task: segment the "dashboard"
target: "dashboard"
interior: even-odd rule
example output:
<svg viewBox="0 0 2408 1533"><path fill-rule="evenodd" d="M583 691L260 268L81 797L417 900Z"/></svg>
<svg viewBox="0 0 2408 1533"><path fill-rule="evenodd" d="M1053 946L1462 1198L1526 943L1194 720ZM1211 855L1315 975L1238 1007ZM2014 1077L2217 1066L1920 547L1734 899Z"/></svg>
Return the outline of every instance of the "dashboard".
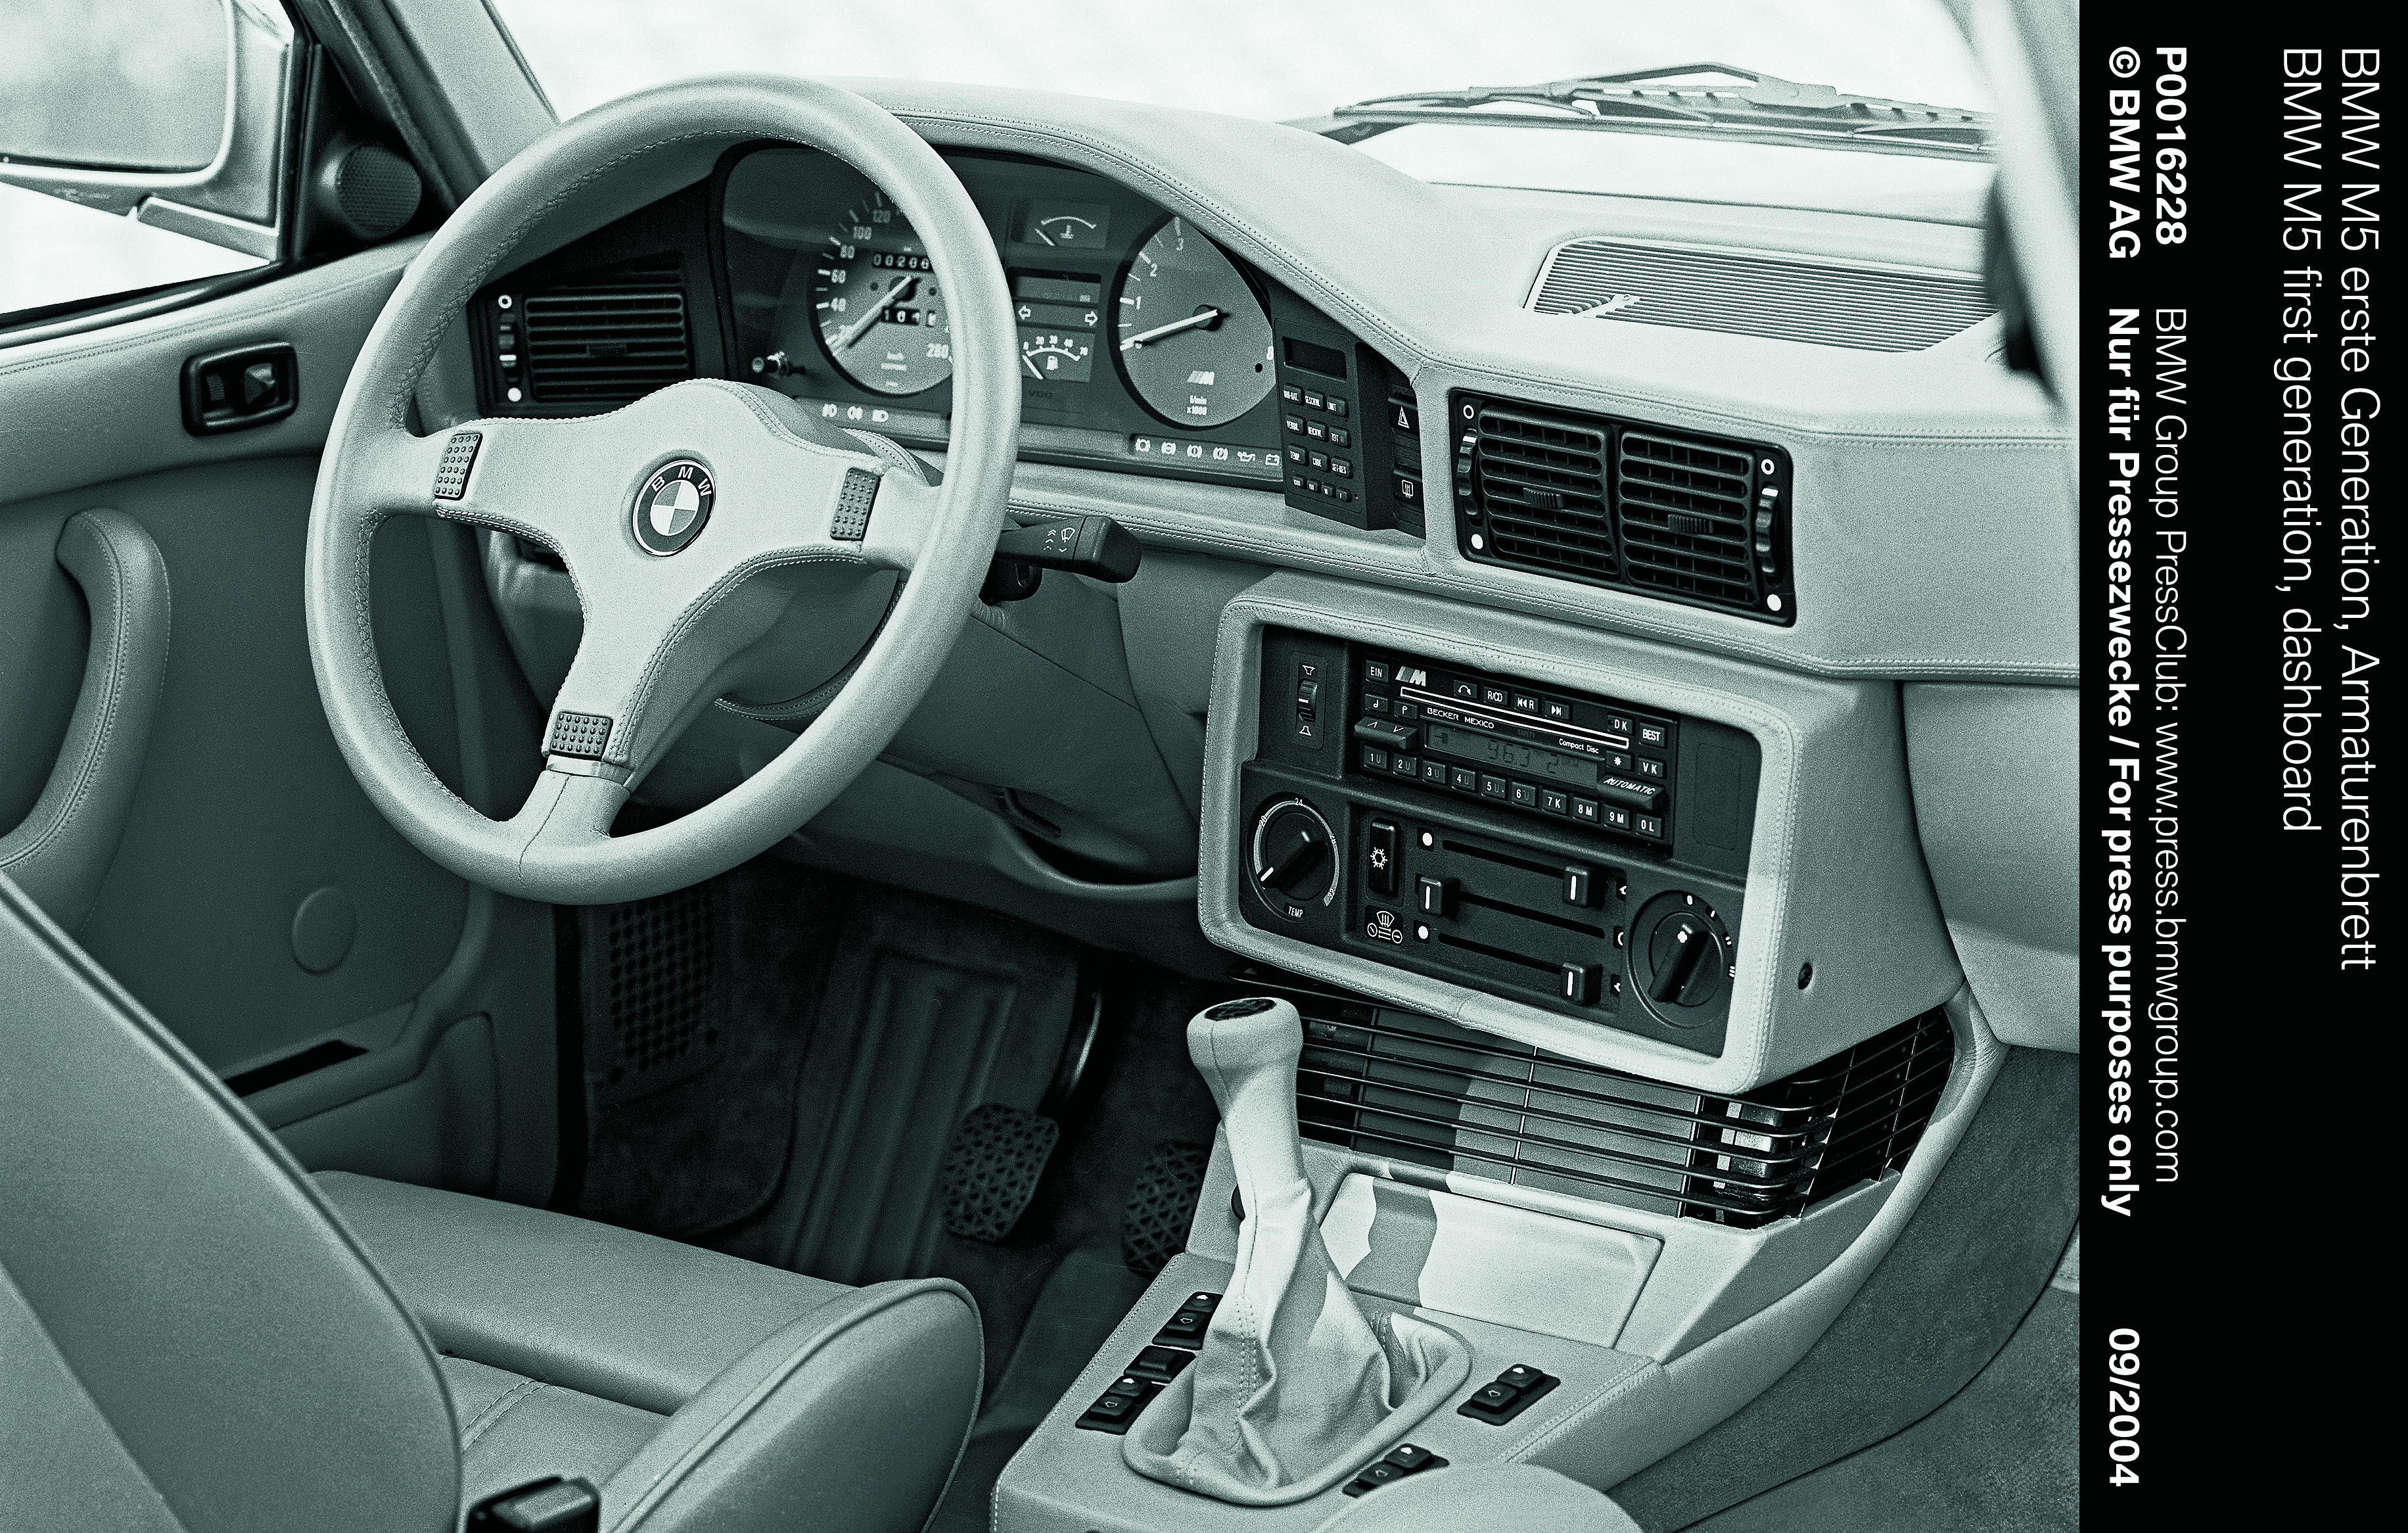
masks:
<svg viewBox="0 0 2408 1533"><path fill-rule="evenodd" d="M1961 225L1673 198L1604 197L1419 183L1342 146L1276 124L1030 93L851 81L931 141L982 214L1017 310L1023 410L1014 515L1110 515L1147 547L1137 585L983 610L984 644L1043 651L1020 682L964 682L942 726L903 736L907 768L1078 857L1079 889L1197 867L1189 901L1216 947L1611 1065L1718 1087L1769 1079L1944 999L1982 932L1942 930L1931 881L1988 891L1985 869L2022 852L2054 737L2027 739L2034 769L1987 786L1949 866L1922 871L1908 755L1977 747L1985 718L2071 683L2071 533L2064 438L2041 391L2005 367L2000 323L1980 300L1981 231ZM941 462L953 407L945 278L893 202L840 160L797 146L719 143L660 169L652 203L573 232L470 296L466 328L480 413L585 414L685 376L733 378L776 389L831 423L885 435ZM1910 739L1914 683L2016 683L1950 694L1949 736ZM1964 906L2028 953L2035 916L1983 892Z"/></svg>

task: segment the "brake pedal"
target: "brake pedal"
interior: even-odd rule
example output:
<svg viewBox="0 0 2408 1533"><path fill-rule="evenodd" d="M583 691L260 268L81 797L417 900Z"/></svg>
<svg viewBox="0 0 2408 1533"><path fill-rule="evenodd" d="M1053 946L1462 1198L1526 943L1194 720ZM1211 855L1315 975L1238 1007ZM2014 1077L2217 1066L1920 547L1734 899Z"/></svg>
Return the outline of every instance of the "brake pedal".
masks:
<svg viewBox="0 0 2408 1533"><path fill-rule="evenodd" d="M1028 1206L1059 1139L1060 1127L1052 1118L995 1102L977 1107L964 1116L942 1166L942 1225L948 1232L964 1239L993 1242L1008 1236Z"/></svg>
<svg viewBox="0 0 2408 1533"><path fill-rule="evenodd" d="M1150 1276L1161 1270L1170 1257L1182 1252L1193 1223L1211 1155L1210 1146L1184 1141L1168 1140L1157 1143L1130 1192L1125 1211L1123 1232L1123 1260L1132 1270Z"/></svg>

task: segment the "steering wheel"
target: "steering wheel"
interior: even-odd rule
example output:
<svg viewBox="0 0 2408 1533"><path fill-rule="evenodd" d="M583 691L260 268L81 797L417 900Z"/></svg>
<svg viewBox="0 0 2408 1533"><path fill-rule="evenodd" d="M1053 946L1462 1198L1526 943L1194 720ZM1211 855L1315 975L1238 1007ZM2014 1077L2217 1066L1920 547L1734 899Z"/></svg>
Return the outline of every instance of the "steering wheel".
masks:
<svg viewBox="0 0 2408 1533"><path fill-rule="evenodd" d="M760 853L810 819L876 758L923 696L952 648L994 553L1016 459L1020 400L1014 324L1000 264L980 211L926 142L870 101L822 83L742 75L683 82L632 95L575 119L522 153L461 204L411 265L368 336L335 414L312 504L306 568L308 633L318 686L338 747L372 802L423 853L469 881L533 901L590 905L645 897L702 881ZM727 148L757 139L802 143L840 156L888 193L944 275L954 349L954 417L941 486L896 444L824 424L782 394L747 383L692 379L599 417L571 420L482 419L421 437L408 429L413 388L471 295L525 239L593 228L670 188L687 183ZM369 616L369 552L378 525L393 515L437 516L518 534L559 552L585 614L581 641L546 724L545 766L523 808L507 822L485 818L445 787L407 738L382 683ZM630 792L802 590L801 571L909 572L886 623L833 703L777 758L715 802L659 827L613 838L611 823Z"/></svg>

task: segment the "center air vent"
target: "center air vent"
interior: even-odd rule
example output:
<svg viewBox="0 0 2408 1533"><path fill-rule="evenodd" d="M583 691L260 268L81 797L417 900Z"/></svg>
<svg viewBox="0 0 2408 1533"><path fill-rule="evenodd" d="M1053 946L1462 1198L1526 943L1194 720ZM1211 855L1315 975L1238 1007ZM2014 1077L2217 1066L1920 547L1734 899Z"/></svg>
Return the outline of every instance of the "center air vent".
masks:
<svg viewBox="0 0 2408 1533"><path fill-rule="evenodd" d="M480 295L477 305L490 356L494 413L544 416L591 415L614 409L671 383L695 376L686 299L676 255L635 263L553 285L511 292L506 284Z"/></svg>
<svg viewBox="0 0 2408 1533"><path fill-rule="evenodd" d="M1897 352L1928 349L1978 323L1993 311L1979 274L1590 238L1570 241L1549 253L1526 306L1541 314L1698 329L1866 351Z"/></svg>
<svg viewBox="0 0 2408 1533"><path fill-rule="evenodd" d="M1756 1228L1904 1167L1949 1078L1954 1035L1939 1009L1868 1039L1832 1059L1738 1096L1696 1092L1556 1056L1425 1016L1315 996L1296 997L1306 1017L1297 1105L1302 1135L1383 1159L1534 1187L1595 1201Z"/></svg>
<svg viewBox="0 0 2408 1533"><path fill-rule="evenodd" d="M1790 479L1788 455L1782 449L1706 437L1513 402L1457 394L1452 400L1458 545L1469 559L1526 568L1788 623L1797 616L1789 563Z"/></svg>

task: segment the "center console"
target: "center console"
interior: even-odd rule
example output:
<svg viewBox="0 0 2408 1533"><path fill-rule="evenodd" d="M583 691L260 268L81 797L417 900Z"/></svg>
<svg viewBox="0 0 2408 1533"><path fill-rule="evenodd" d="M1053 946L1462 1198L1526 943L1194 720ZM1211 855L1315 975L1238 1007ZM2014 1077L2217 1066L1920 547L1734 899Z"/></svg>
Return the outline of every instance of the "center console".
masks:
<svg viewBox="0 0 2408 1533"><path fill-rule="evenodd" d="M1283 572L1233 599L1218 631L1204 786L1198 918L1216 945L1261 965L1248 978L1299 1008L1293 1135L1318 1243L1354 1306L1382 1325L1407 1314L1448 1331L1469 1365L1389 1440L1365 1441L1295 1497L1246 1503L1158 1472L1142 1441L1187 1420L1182 1339L1210 1331L1291 1204L1274 1200L1248 1233L1233 1146L1263 1139L1262 1118L1224 1127L1186 1244L1001 1475L993 1507L997 1533L1313 1528L1392 1480L1516 1462L1607 1488L1727 1417L1797 1363L1886 1252L1963 1133L2001 1054L1968 1001L1914 839L1897 688L1700 655L1633 637Z"/></svg>

